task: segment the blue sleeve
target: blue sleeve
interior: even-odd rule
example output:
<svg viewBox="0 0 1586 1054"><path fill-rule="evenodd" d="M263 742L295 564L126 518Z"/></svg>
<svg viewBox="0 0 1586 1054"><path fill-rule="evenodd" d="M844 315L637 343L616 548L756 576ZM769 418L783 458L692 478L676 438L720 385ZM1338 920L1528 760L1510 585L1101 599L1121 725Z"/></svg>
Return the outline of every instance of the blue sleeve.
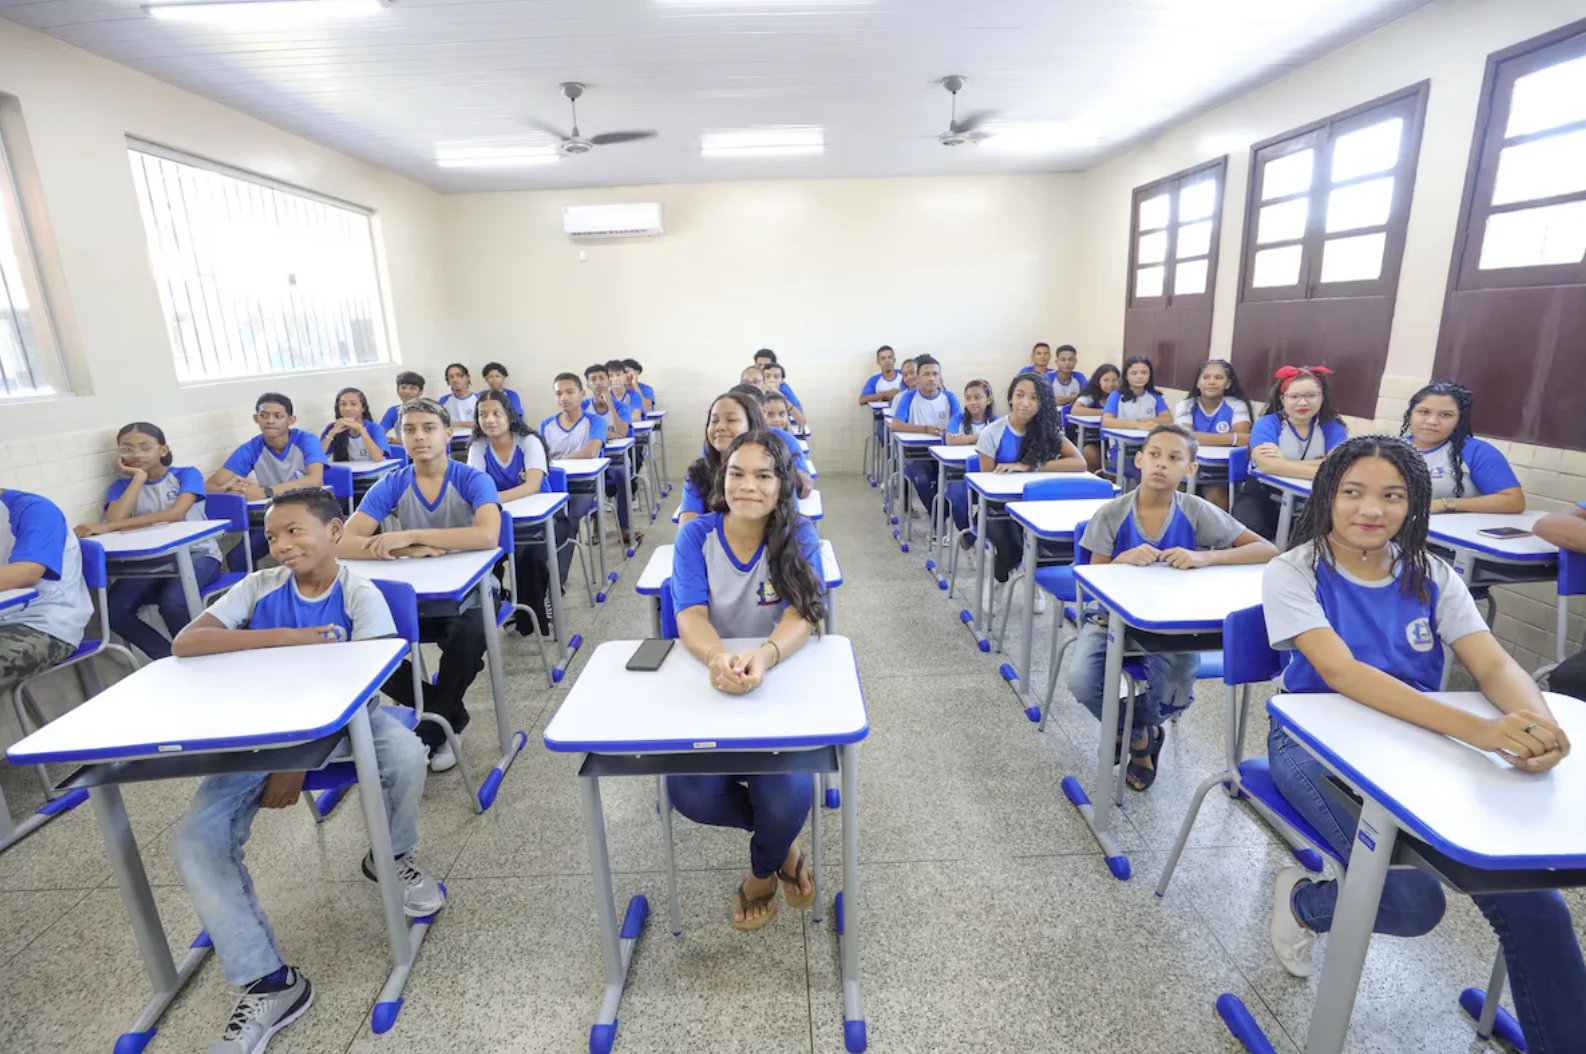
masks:
<svg viewBox="0 0 1586 1054"><path fill-rule="evenodd" d="M609 428L606 419L602 416L586 414L590 422L589 436L591 440L599 439L603 445L608 436Z"/></svg>
<svg viewBox="0 0 1586 1054"><path fill-rule="evenodd" d="M379 422L382 429L388 432L396 428L400 413L400 405L394 405L389 407Z"/></svg>
<svg viewBox="0 0 1586 1054"><path fill-rule="evenodd" d="M1156 397L1156 413L1160 414L1168 411L1168 407L1163 397L1159 393Z"/></svg>
<svg viewBox="0 0 1586 1054"><path fill-rule="evenodd" d="M393 511L402 486L408 475L408 471L393 471L385 474L370 488L358 505L356 512L365 514L378 523L384 521Z"/></svg>
<svg viewBox="0 0 1586 1054"><path fill-rule="evenodd" d="M206 497L206 490L203 476L195 467L183 467L169 470L176 474L179 487L179 494L191 494L201 501Z"/></svg>
<svg viewBox="0 0 1586 1054"><path fill-rule="evenodd" d="M909 389L903 394L894 407L893 420L903 423L911 423L909 418L916 389Z"/></svg>
<svg viewBox="0 0 1586 1054"><path fill-rule="evenodd" d="M1261 417L1253 424L1248 443L1251 448L1264 443L1277 444L1281 425L1278 414L1270 414ZM1326 436L1324 428L1324 441Z"/></svg>
<svg viewBox="0 0 1586 1054"><path fill-rule="evenodd" d="M545 418L540 424L538 430L542 436L547 435L549 426L558 418L559 414Z"/></svg>
<svg viewBox="0 0 1586 1054"><path fill-rule="evenodd" d="M632 410L631 405L627 399L618 400L612 397L611 402L617 415L621 421L627 424L631 424L632 418Z"/></svg>
<svg viewBox="0 0 1586 1054"><path fill-rule="evenodd" d="M27 562L41 564L45 569L44 578L57 582L61 578L68 527L65 518L60 509L47 499L34 495L27 495L23 500L10 504L11 522L10 527L15 539L8 563Z"/></svg>
<svg viewBox="0 0 1586 1054"><path fill-rule="evenodd" d="M113 481L108 489L105 501L104 503L106 507L118 500L126 491L131 481L125 478L121 478Z"/></svg>
<svg viewBox="0 0 1586 1054"><path fill-rule="evenodd" d="M1088 383L1086 376L1078 370L1074 370L1072 375L1073 379L1077 380L1082 391L1086 387Z"/></svg>
<svg viewBox="0 0 1586 1054"><path fill-rule="evenodd" d="M1349 437L1347 427L1340 421L1327 422L1323 427L1323 434L1326 451L1330 452L1339 445L1347 441Z"/></svg>
<svg viewBox="0 0 1586 1054"><path fill-rule="evenodd" d="M709 604L709 584L703 548L713 520L702 517L683 526L675 538L671 586L674 610L679 613L689 608Z"/></svg>
<svg viewBox="0 0 1586 1054"><path fill-rule="evenodd" d="M824 588L825 579L821 553L822 549L821 541L814 524L809 520L800 518L797 530L797 538L801 555L813 570L817 582Z"/></svg>
<svg viewBox="0 0 1586 1054"><path fill-rule="evenodd" d="M296 444L303 453L304 457L305 467L315 464L329 464L322 443L310 433L300 431L295 438Z"/></svg>
<svg viewBox="0 0 1586 1054"><path fill-rule="evenodd" d="M499 491L494 482L487 473L464 467L464 471L459 473L459 491L475 510L485 505L500 504Z"/></svg>
<svg viewBox="0 0 1586 1054"><path fill-rule="evenodd" d="M1103 409L1105 414L1110 414L1114 416L1118 416L1121 400L1122 389L1121 388L1109 394Z"/></svg>
<svg viewBox="0 0 1586 1054"><path fill-rule="evenodd" d="M1520 483L1505 456L1489 443L1474 438L1466 442L1463 456L1470 473L1471 480L1483 494L1491 494L1504 490L1519 487Z"/></svg>
<svg viewBox="0 0 1586 1054"><path fill-rule="evenodd" d="M956 396L948 391L950 418L947 428L948 432L955 433L961 431L963 416L962 406Z"/></svg>
<svg viewBox="0 0 1586 1054"><path fill-rule="evenodd" d="M510 389L505 391L509 401L521 419L523 414L523 410L520 397L515 391Z"/></svg>
<svg viewBox="0 0 1586 1054"><path fill-rule="evenodd" d="M791 387L785 381L778 387L782 394L787 398L791 405L802 411L802 405Z"/></svg>
<svg viewBox="0 0 1586 1054"><path fill-rule="evenodd" d="M877 384L880 378L880 374L872 376L866 383L862 389L861 394L866 396L876 394L877 388Z"/></svg>
<svg viewBox="0 0 1586 1054"><path fill-rule="evenodd" d="M691 480L684 480L683 493L679 513L691 513L702 516L706 511L703 496L699 494Z"/></svg>
<svg viewBox="0 0 1586 1054"><path fill-rule="evenodd" d="M389 455L390 451L389 447L389 443L386 438L384 429L376 427L368 428L370 436L374 443L382 453Z"/></svg>
<svg viewBox="0 0 1586 1054"><path fill-rule="evenodd" d="M224 462L223 467L239 477L247 477L253 472L263 441L263 436L257 436L238 447Z"/></svg>

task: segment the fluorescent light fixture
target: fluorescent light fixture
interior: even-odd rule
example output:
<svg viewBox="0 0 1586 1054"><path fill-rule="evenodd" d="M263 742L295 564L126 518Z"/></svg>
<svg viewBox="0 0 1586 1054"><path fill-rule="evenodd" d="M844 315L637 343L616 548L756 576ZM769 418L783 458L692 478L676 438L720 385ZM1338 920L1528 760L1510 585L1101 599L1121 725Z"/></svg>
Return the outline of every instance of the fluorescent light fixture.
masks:
<svg viewBox="0 0 1586 1054"><path fill-rule="evenodd" d="M1102 137L1091 124L1080 122L1062 122L1058 123L993 123L984 128L990 135L978 144L984 149L1022 153L1041 153L1090 147L1101 141Z"/></svg>
<svg viewBox="0 0 1586 1054"><path fill-rule="evenodd" d="M437 167L451 169L519 168L558 162L561 158L554 143L505 145L471 144L439 144L435 149L435 162Z"/></svg>
<svg viewBox="0 0 1586 1054"><path fill-rule="evenodd" d="M761 128L704 131L701 140L701 156L717 158L816 155L824 153L824 129L820 126L770 126Z"/></svg>
<svg viewBox="0 0 1586 1054"><path fill-rule="evenodd" d="M238 25L293 24L374 15L389 6L384 0L221 0L221 2L186 2L146 4L142 9L150 17L163 20Z"/></svg>
<svg viewBox="0 0 1586 1054"><path fill-rule="evenodd" d="M651 0L657 7L702 9L709 8L734 8L744 11L751 11L768 9L849 7L869 5L875 0Z"/></svg>

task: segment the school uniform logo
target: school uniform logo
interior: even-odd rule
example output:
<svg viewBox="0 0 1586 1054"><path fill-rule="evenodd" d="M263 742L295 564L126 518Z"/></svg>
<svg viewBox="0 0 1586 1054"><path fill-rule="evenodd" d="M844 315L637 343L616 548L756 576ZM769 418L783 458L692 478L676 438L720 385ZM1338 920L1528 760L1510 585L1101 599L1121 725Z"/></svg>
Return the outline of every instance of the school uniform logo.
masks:
<svg viewBox="0 0 1586 1054"><path fill-rule="evenodd" d="M770 606L780 604L782 600L771 582L768 578L760 583L757 592L757 601L759 606Z"/></svg>
<svg viewBox="0 0 1586 1054"><path fill-rule="evenodd" d="M1230 425L1228 421L1219 420L1215 426L1215 432L1219 434L1224 434L1230 432Z"/></svg>
<svg viewBox="0 0 1586 1054"><path fill-rule="evenodd" d="M1435 643L1434 635L1428 618L1422 617L1411 622L1405 627L1406 638L1413 649L1419 652L1427 652L1431 651Z"/></svg>
<svg viewBox="0 0 1586 1054"><path fill-rule="evenodd" d="M1430 478L1436 480L1444 478L1446 474L1446 466L1440 464L1435 466L1429 466L1429 474Z"/></svg>

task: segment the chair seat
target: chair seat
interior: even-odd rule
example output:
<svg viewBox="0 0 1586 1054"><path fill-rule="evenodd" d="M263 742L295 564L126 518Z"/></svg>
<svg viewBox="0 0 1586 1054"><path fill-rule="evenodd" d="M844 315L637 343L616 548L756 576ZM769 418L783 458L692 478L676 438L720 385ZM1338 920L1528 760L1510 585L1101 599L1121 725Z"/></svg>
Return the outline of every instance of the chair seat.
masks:
<svg viewBox="0 0 1586 1054"><path fill-rule="evenodd" d="M1260 802L1292 827L1315 848L1343 866L1345 862L1311 824L1284 798L1275 785L1270 772L1269 759L1263 756L1243 760L1239 767L1241 786L1248 796Z"/></svg>
<svg viewBox="0 0 1586 1054"><path fill-rule="evenodd" d="M1197 680L1204 679L1222 680L1224 675L1224 657L1222 652L1201 652L1199 656L1199 665L1195 676Z"/></svg>
<svg viewBox="0 0 1586 1054"><path fill-rule="evenodd" d="M97 639L89 639L85 638L69 657L56 664L56 667L64 666L81 660L101 650L104 646L104 641Z"/></svg>
<svg viewBox="0 0 1586 1054"><path fill-rule="evenodd" d="M246 577L245 572L225 571L218 576L211 583L203 587L200 591L201 598L206 600L210 597L233 587Z"/></svg>
<svg viewBox="0 0 1586 1054"><path fill-rule="evenodd" d="M330 762L320 769L311 771L306 774L303 787L305 791L315 792L345 788L355 785L357 781L356 768L350 753L350 747L345 741L337 749ZM411 731L417 727L417 714L412 708L401 706L382 706L381 710L394 718Z"/></svg>
<svg viewBox="0 0 1586 1054"><path fill-rule="evenodd" d="M516 610L513 604L508 601L503 601L499 604L496 620L498 628L504 625L508 619L512 617Z"/></svg>
<svg viewBox="0 0 1586 1054"><path fill-rule="evenodd" d="M1075 584L1074 569L1072 565L1054 565L1037 568L1034 576L1036 584L1042 589L1060 601L1074 602L1078 598Z"/></svg>

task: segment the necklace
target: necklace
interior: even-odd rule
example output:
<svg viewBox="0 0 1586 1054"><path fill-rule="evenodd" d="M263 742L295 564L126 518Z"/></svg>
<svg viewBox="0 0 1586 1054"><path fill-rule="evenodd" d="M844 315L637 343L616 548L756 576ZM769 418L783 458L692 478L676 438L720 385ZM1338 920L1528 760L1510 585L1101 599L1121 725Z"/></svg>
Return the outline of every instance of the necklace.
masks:
<svg viewBox="0 0 1586 1054"><path fill-rule="evenodd" d="M1382 554L1386 551L1391 542L1386 543L1382 546L1375 549L1360 549L1338 541L1331 533L1328 537L1329 544L1336 549L1341 548L1359 554L1360 563L1364 564L1369 557Z"/></svg>

